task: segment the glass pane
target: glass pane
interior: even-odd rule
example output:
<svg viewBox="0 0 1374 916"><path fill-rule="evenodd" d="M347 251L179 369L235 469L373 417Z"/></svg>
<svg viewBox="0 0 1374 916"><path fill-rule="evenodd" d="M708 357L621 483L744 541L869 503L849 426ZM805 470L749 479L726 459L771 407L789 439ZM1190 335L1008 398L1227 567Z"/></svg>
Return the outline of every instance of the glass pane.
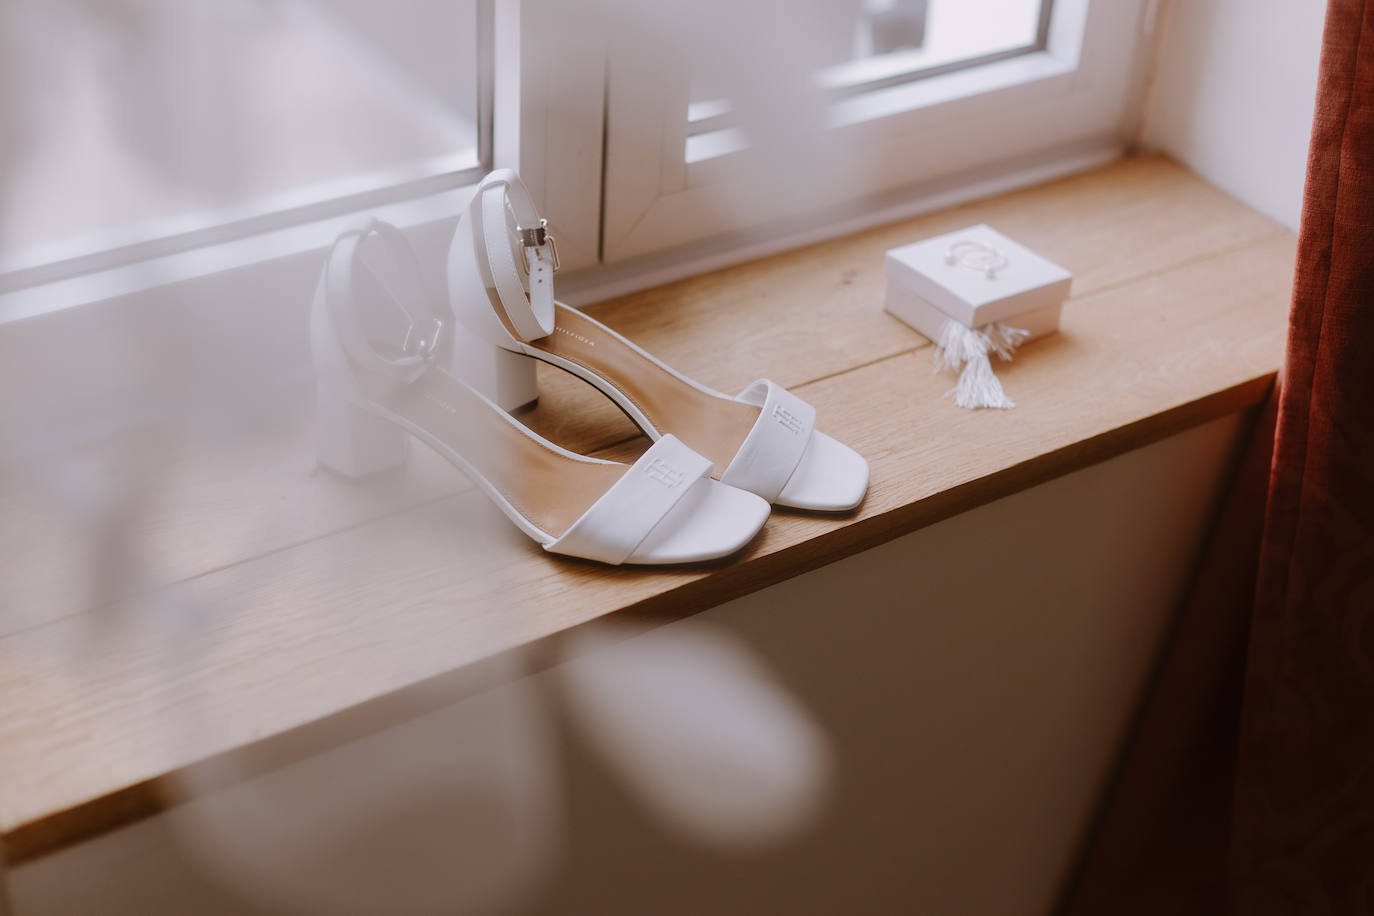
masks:
<svg viewBox="0 0 1374 916"><path fill-rule="evenodd" d="M916 78L937 70L942 72L994 56L1029 50L1038 46L1042 19L1048 0L814 0L783 0L783 7L805 35L818 87L833 90L856 90L877 82L888 83ZM693 81L689 121L713 129L730 108L724 89L713 75L705 72Z"/></svg>
<svg viewBox="0 0 1374 916"><path fill-rule="evenodd" d="M1034 45L1038 38L1041 10L1041 0L865 0L854 13L849 44L845 48L837 42L832 59L819 62L823 66L900 54L906 66L924 69L988 56Z"/></svg>
<svg viewBox="0 0 1374 916"><path fill-rule="evenodd" d="M54 244L59 248L110 247L478 165L478 0L79 0L0 0L0 255Z"/></svg>

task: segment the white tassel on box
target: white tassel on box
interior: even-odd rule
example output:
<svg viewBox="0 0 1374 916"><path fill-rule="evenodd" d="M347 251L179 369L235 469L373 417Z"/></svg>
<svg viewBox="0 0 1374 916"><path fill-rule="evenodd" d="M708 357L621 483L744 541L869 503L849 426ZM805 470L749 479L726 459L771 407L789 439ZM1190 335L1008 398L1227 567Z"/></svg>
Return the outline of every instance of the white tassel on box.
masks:
<svg viewBox="0 0 1374 916"><path fill-rule="evenodd" d="M991 366L990 353L996 353L1003 361L1009 361L1016 346L1029 335L1028 331L998 322L993 322L977 329L968 327L954 320L945 320L934 350L934 372L944 369L962 370L955 387L945 395L953 394L956 406L970 409L986 407L1009 409L1016 405L1005 393Z"/></svg>

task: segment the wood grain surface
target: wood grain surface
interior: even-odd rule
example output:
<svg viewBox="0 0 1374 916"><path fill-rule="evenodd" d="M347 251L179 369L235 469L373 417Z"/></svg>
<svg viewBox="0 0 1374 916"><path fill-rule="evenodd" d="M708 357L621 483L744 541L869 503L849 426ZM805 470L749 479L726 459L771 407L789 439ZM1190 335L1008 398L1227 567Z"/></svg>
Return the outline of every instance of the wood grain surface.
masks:
<svg viewBox="0 0 1374 916"><path fill-rule="evenodd" d="M857 512L836 518L777 511L755 543L731 561L677 570L612 569L547 555L520 534L455 471L419 448L404 471L359 484L312 471L307 391L284 393L289 421L246 440L110 441L75 464L78 475L131 475L131 492L147 492L119 532L120 556L136 558L140 575L82 575L110 561L80 510L64 510L43 473L0 494L0 553L7 559L0 629L0 821L6 860L16 863L156 810L207 760L271 746L284 755L307 753L311 734L338 741L375 725L362 709L400 717L450 697L459 674L516 647L536 645L610 613L680 616L774 583L1025 487L1260 402L1281 360L1295 240L1290 233L1163 158L1135 158L1075 177L835 240L607 302L591 311L669 363L713 387L732 392L763 375L792 388L819 409L819 427L863 452L873 468L871 492ZM885 249L975 222L987 222L1074 272L1061 333L1026 346L999 374L1018 407L1012 411L961 411L942 398L953 379L932 373L927 340L881 311ZM525 421L566 448L629 460L648 444L612 404L572 377L541 366L541 401Z"/></svg>

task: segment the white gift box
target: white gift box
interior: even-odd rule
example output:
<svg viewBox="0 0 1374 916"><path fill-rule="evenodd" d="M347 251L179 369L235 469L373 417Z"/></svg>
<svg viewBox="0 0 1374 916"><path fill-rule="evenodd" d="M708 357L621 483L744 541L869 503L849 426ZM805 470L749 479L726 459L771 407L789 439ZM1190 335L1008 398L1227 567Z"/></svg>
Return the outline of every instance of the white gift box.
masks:
<svg viewBox="0 0 1374 916"><path fill-rule="evenodd" d="M1070 291L1071 273L988 226L981 224L890 250L886 254L886 310L934 341L938 341L947 318L976 329L996 321L1028 331L1026 339L1032 339L1057 330L1062 306Z"/></svg>

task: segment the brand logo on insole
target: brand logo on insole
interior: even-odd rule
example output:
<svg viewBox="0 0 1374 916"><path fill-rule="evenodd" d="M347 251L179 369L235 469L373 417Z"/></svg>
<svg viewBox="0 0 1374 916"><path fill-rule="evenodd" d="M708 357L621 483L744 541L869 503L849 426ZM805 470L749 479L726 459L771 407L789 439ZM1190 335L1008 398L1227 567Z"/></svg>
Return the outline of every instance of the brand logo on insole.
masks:
<svg viewBox="0 0 1374 916"><path fill-rule="evenodd" d="M646 466L645 471L647 477L668 489L673 489L681 485L685 479L685 474L661 458L655 458Z"/></svg>
<svg viewBox="0 0 1374 916"><path fill-rule="evenodd" d="M772 415L774 420L794 434L798 434L803 430L803 425L800 419L784 407L779 404L773 404Z"/></svg>
<svg viewBox="0 0 1374 916"><path fill-rule="evenodd" d="M584 336L568 330L560 326L556 326L555 331L574 339L590 347L595 347L596 345L594 341Z"/></svg>

